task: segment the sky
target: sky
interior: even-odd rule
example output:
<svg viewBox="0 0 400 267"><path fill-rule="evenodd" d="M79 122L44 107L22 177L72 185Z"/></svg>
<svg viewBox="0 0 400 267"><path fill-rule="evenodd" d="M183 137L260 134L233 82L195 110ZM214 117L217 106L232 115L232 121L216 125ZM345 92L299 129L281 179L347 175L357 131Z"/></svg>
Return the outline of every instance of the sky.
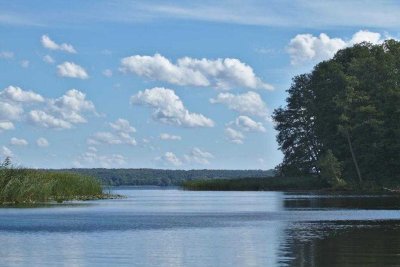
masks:
<svg viewBox="0 0 400 267"><path fill-rule="evenodd" d="M260 0L238 1L126 1L80 0L61 1L18 0L14 1L0 1L0 159L10 156L14 163L27 167L42 168L102 167L109 168L226 169L271 169L281 162L282 156L276 141L276 133L271 116L274 109L285 105L286 93L294 76L311 71L316 63L330 58L340 49L365 41L377 44L389 38L398 39L400 4L396 1L270 1Z"/></svg>

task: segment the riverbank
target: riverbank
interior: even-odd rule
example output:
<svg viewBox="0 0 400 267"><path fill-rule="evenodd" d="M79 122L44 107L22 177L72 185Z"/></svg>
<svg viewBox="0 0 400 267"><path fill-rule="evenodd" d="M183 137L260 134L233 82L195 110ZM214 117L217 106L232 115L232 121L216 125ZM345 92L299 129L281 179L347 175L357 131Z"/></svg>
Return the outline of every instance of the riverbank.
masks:
<svg viewBox="0 0 400 267"><path fill-rule="evenodd" d="M252 178L230 179L199 180L186 181L182 185L183 188L187 190L202 191L275 191L298 190L306 191L311 190L325 190L329 189L329 185L318 177L304 177L300 178L286 177L272 177L268 178Z"/></svg>
<svg viewBox="0 0 400 267"><path fill-rule="evenodd" d="M66 173L42 171L37 170L8 167L2 167L0 170L0 205L19 204L30 204L50 202L56 202L60 203L64 201L73 200L92 200L101 199L118 198L121 196L116 196L109 193L104 193L101 185L99 181L93 177L70 173Z"/></svg>
<svg viewBox="0 0 400 267"><path fill-rule="evenodd" d="M394 185L386 186L378 185L371 183L365 183L361 186L358 184L349 184L339 187L333 187L319 177L267 177L265 178L246 178L236 179L194 180L188 181L182 184L182 188L186 190L201 191L314 191L337 193L366 194L399 194L400 190L396 189L398 187Z"/></svg>

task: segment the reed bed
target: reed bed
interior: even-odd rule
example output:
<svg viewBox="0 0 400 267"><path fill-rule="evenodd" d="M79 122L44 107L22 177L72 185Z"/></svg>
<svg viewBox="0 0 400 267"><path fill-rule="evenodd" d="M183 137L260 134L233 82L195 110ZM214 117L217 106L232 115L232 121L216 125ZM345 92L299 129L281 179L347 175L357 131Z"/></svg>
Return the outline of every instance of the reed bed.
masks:
<svg viewBox="0 0 400 267"><path fill-rule="evenodd" d="M103 194L102 186L99 181L92 177L71 173L64 173L30 169L18 168L12 166L7 160L0 165L0 204L38 203L52 201L62 202L66 200L84 200L105 198L107 195Z"/></svg>

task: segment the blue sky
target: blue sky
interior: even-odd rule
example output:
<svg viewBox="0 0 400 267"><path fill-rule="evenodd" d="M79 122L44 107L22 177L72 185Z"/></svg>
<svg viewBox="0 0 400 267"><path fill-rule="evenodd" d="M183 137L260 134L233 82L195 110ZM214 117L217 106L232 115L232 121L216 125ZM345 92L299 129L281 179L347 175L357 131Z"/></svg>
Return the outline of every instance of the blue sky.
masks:
<svg viewBox="0 0 400 267"><path fill-rule="evenodd" d="M362 41L381 43L385 38L398 38L400 4L393 1L236 1L0 1L0 157L12 156L14 162L31 167L59 168L78 167L134 167L168 168L269 169L277 165L282 157L275 140L275 133L270 116L274 108L284 105L287 90L294 75L309 71L316 62L330 58L337 50Z"/></svg>

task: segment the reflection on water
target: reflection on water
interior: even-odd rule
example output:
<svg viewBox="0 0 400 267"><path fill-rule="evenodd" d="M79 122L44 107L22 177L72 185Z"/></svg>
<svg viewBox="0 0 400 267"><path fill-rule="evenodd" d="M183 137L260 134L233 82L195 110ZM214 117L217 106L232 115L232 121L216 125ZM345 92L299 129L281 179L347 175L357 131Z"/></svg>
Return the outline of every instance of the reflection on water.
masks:
<svg viewBox="0 0 400 267"><path fill-rule="evenodd" d="M126 199L108 200L85 202L84 206L77 203L35 208L12 208L0 209L0 240L3 245L0 250L0 266L187 266L398 266L400 262L400 225L399 198L391 196L341 196L285 193L279 192L192 192L175 189L170 190L150 189L146 190L124 189L115 193L127 195Z"/></svg>

